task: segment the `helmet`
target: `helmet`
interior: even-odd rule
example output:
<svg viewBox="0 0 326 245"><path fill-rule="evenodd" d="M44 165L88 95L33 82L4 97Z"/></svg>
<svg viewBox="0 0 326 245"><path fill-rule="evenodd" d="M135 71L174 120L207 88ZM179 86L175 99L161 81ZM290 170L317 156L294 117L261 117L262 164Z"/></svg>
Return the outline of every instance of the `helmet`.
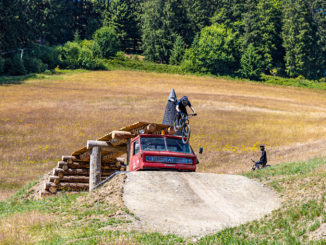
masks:
<svg viewBox="0 0 326 245"><path fill-rule="evenodd" d="M182 99L182 104L186 106L188 104L188 100L187 96L186 96L182 97L181 101Z"/></svg>
<svg viewBox="0 0 326 245"><path fill-rule="evenodd" d="M265 149L265 146L264 145L260 145L261 150L262 149Z"/></svg>

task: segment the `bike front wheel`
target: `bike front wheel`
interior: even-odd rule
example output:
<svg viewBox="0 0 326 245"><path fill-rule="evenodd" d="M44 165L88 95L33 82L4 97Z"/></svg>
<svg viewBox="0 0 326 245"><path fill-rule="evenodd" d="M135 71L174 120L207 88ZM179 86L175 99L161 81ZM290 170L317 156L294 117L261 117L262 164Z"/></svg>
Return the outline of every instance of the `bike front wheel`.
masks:
<svg viewBox="0 0 326 245"><path fill-rule="evenodd" d="M191 130L190 131L190 126L189 124L185 124L183 128L182 129L182 141L185 145L186 144L188 143L190 138L190 134Z"/></svg>

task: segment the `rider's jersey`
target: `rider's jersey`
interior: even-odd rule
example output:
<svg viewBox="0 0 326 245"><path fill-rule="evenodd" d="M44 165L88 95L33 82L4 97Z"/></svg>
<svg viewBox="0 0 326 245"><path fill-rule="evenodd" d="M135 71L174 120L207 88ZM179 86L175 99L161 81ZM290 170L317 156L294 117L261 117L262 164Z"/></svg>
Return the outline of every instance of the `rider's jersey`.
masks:
<svg viewBox="0 0 326 245"><path fill-rule="evenodd" d="M188 99L187 104L185 107L182 102L184 98L183 96L177 103L177 106L179 106L180 111L185 114L187 114L186 106L192 107L191 106L191 104L189 100Z"/></svg>
<svg viewBox="0 0 326 245"><path fill-rule="evenodd" d="M264 164L268 163L267 162L267 157L266 152L264 149L262 152L262 155L259 161L260 162Z"/></svg>

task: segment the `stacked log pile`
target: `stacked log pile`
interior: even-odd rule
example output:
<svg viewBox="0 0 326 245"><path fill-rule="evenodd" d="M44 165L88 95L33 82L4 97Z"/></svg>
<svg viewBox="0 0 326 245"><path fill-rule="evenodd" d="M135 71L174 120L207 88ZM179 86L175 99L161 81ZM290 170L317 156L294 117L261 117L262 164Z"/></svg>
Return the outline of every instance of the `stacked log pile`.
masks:
<svg viewBox="0 0 326 245"><path fill-rule="evenodd" d="M58 161L56 168L53 169L52 174L49 178L47 183L45 183L44 190L41 194L43 196L49 196L55 194L59 191L79 192L80 191L88 191L89 187L89 173L90 165L89 160L85 159L79 159L73 156L63 156L61 161ZM108 177L116 171L125 171L125 167L124 163L122 159L115 159L109 162L102 162L101 166L102 176L102 181Z"/></svg>
<svg viewBox="0 0 326 245"><path fill-rule="evenodd" d="M40 196L44 197L54 195L58 192L62 191L77 192L89 190L90 172L90 150L92 141L88 141L87 146L76 151L70 156L62 156L62 160L58 161L57 165L52 172L44 186L44 189ZM103 147L101 147L101 180L105 179L117 171L126 171L126 166L123 160L119 157L127 152L129 140L137 135L142 133L151 134L159 134L164 133L169 134L173 133L167 125L154 124L139 122L132 125L122 128L118 131L113 131L97 140L98 141L103 141Z"/></svg>

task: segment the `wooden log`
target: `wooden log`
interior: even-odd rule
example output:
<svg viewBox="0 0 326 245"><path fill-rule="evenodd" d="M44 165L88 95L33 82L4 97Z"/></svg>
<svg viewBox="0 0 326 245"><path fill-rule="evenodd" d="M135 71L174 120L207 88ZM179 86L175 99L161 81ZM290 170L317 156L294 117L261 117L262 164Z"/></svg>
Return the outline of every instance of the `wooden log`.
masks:
<svg viewBox="0 0 326 245"><path fill-rule="evenodd" d="M78 160L76 156L62 156L62 161L68 162L66 161L69 160L75 160L73 161Z"/></svg>
<svg viewBox="0 0 326 245"><path fill-rule="evenodd" d="M132 132L126 131L112 131L112 139L130 139L135 137L137 135L130 133Z"/></svg>
<svg viewBox="0 0 326 245"><path fill-rule="evenodd" d="M56 176L56 178L51 182L54 182L55 185L56 183L56 185L60 183L60 178ZM51 181L51 177L50 180ZM61 179L63 179L62 177Z"/></svg>
<svg viewBox="0 0 326 245"><path fill-rule="evenodd" d="M89 191L92 191L101 181L101 150L100 146L93 146L91 149L90 167L89 182ZM89 147L89 143L87 143L87 147Z"/></svg>
<svg viewBox="0 0 326 245"><path fill-rule="evenodd" d="M62 179L64 176L64 172L60 172L56 175L60 178L58 179Z"/></svg>
<svg viewBox="0 0 326 245"><path fill-rule="evenodd" d="M157 125L152 123L152 124L147 125L144 130L144 133L147 134L151 134L155 132L157 127Z"/></svg>
<svg viewBox="0 0 326 245"><path fill-rule="evenodd" d="M66 183L64 182L73 183L89 183L89 177L87 176L66 176L61 179L57 176L50 176L49 179L49 181L55 183L53 184ZM108 177L104 176L102 178L101 176L101 181L106 179Z"/></svg>
<svg viewBox="0 0 326 245"><path fill-rule="evenodd" d="M67 170L68 168L68 163L64 161L58 161L57 166L57 168L62 168L63 170Z"/></svg>
<svg viewBox="0 0 326 245"><path fill-rule="evenodd" d="M59 168L63 168L63 166L67 165L69 169L88 169L90 168L90 164L85 162L73 162L72 164L68 164L65 162L61 163L61 162L56 166ZM103 163L101 164L101 168L104 169L113 169L111 170L117 169L119 168L121 163L120 161L115 161L117 162Z"/></svg>
<svg viewBox="0 0 326 245"><path fill-rule="evenodd" d="M51 192L52 193L51 189L54 190L55 188L56 192L58 190L75 191L84 191L88 190L89 186L89 184L87 183L61 183L57 185L53 184L55 183L47 182L45 185L45 190L47 190Z"/></svg>
<svg viewBox="0 0 326 245"><path fill-rule="evenodd" d="M90 171L88 170L90 169L70 169L64 170L60 168L55 168L53 171L53 175L56 176L60 177L60 173L63 175L61 175L62 177L67 176L89 176ZM102 169L102 175L105 176L109 176L115 172L117 170L113 170L109 169L109 170L104 169L103 171Z"/></svg>
<svg viewBox="0 0 326 245"><path fill-rule="evenodd" d="M173 127L169 127L167 131L169 135L172 135L176 133L176 132Z"/></svg>
<svg viewBox="0 0 326 245"><path fill-rule="evenodd" d="M89 153L88 155L84 155L86 156L82 159L83 158L78 158L75 156L62 156L62 161L65 162L69 163L74 162L86 163L88 162L89 164ZM67 160L72 160L70 161Z"/></svg>
<svg viewBox="0 0 326 245"><path fill-rule="evenodd" d="M123 165L125 161L125 158L121 157L118 157L114 160L121 162Z"/></svg>
<svg viewBox="0 0 326 245"><path fill-rule="evenodd" d="M53 194L55 194L57 191L57 189L55 184L51 183L51 185L48 184L50 183L45 183L44 188L44 190L46 190Z"/></svg>
<svg viewBox="0 0 326 245"><path fill-rule="evenodd" d="M113 150L114 148L110 142L104 141L88 140L87 143L87 149L92 149L94 147L99 147L104 150L109 151Z"/></svg>

